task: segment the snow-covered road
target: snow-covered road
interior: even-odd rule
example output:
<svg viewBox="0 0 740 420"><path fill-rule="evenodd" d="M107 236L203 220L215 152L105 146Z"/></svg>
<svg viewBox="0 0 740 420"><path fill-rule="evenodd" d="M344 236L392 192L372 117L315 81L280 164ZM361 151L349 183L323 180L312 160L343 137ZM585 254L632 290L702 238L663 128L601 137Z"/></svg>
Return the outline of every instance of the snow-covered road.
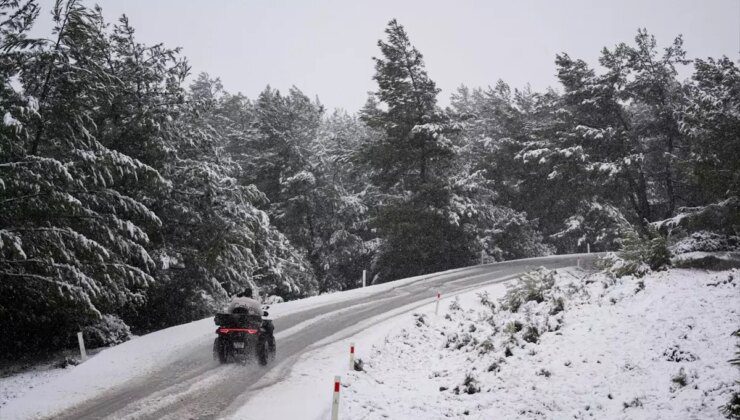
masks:
<svg viewBox="0 0 740 420"><path fill-rule="evenodd" d="M593 259L595 254L583 255L554 256L473 267L413 278L371 287L280 304L273 307L278 349L276 361L267 368L251 366L220 365L212 359L211 349L215 327L211 318L153 333L108 350L53 380L11 401L0 410L0 417L7 419L36 417L71 418L212 418L232 415L252 403L251 397L286 379L295 360L308 352L353 335L377 322L408 312L419 306L431 303L437 290L447 296L509 279L534 267L558 268L575 265L579 258L582 264Z"/></svg>

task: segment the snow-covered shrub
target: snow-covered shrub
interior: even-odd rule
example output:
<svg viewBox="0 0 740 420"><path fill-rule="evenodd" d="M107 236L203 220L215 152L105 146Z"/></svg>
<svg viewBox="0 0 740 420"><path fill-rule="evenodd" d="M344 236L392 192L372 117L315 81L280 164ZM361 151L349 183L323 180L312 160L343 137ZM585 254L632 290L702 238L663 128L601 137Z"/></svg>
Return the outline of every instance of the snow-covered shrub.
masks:
<svg viewBox="0 0 740 420"><path fill-rule="evenodd" d="M447 335L447 339L444 348L452 348L456 350L459 350L467 346L472 343L476 346L477 342L469 333L456 334L458 333L454 333Z"/></svg>
<svg viewBox="0 0 740 420"><path fill-rule="evenodd" d="M492 300L491 302L488 292L484 291L485 292L478 293L477 295L481 304L489 308L492 312L496 310L495 304Z"/></svg>
<svg viewBox="0 0 740 420"><path fill-rule="evenodd" d="M635 293L639 293L641 291L645 289L645 284L643 280L640 280L636 283L637 285L635 289Z"/></svg>
<svg viewBox="0 0 740 420"><path fill-rule="evenodd" d="M667 361L678 362L692 362L697 360L697 356L690 352L682 349L678 345L674 345L664 351L663 355Z"/></svg>
<svg viewBox="0 0 740 420"><path fill-rule="evenodd" d="M647 235L641 236L633 231L628 233L623 241L623 246L618 254L609 253L600 261L599 266L608 272L618 277L629 275L637 277L641 277L655 270L659 270L671 265L670 259L671 255L668 249L666 238L652 230Z"/></svg>
<svg viewBox="0 0 740 420"><path fill-rule="evenodd" d="M728 403L722 407L722 412L727 418L734 419L740 419L740 389L736 389ZM729 361L732 365L740 369L740 343L737 346L738 349L734 358ZM740 339L740 329L734 332L733 335ZM740 380L736 381L736 386L740 387Z"/></svg>
<svg viewBox="0 0 740 420"><path fill-rule="evenodd" d="M504 332L511 335L515 334L521 331L523 327L523 324L517 320L511 322L509 322L504 329Z"/></svg>
<svg viewBox="0 0 740 420"><path fill-rule="evenodd" d="M740 237L732 235L728 235L705 231L698 231L681 238L669 246L670 251L675 255L693 252L707 252L730 251L735 251L740 249Z"/></svg>
<svg viewBox="0 0 740 420"><path fill-rule="evenodd" d="M265 298L263 303L269 305L281 303L285 302L284 301L284 299L280 296L275 295L271 295L266 298Z"/></svg>
<svg viewBox="0 0 740 420"><path fill-rule="evenodd" d="M415 314L417 313L413 314L416 320L416 324L414 324L418 327L420 327L427 324L426 318L424 314Z"/></svg>
<svg viewBox="0 0 740 420"><path fill-rule="evenodd" d="M511 285L507 285L507 292L501 302L504 307L512 312L517 312L521 305L527 302L532 301L539 303L544 301L545 297L545 292L549 290L553 287L555 279L553 271L541 267L536 270L526 273Z"/></svg>
<svg viewBox="0 0 740 420"><path fill-rule="evenodd" d="M539 332L537 328L535 326L529 325L527 327L522 335L523 340L530 343L537 343L539 339Z"/></svg>
<svg viewBox="0 0 740 420"><path fill-rule="evenodd" d="M131 332L129 327L118 317L114 315L103 315L100 321L92 325L83 328L83 333L86 345L91 348L111 346L123 343L131 338Z"/></svg>
<svg viewBox="0 0 740 420"><path fill-rule="evenodd" d="M64 357L64 358L60 360L53 364L53 368L65 369L70 366L75 366L79 364L80 360L76 358L70 357Z"/></svg>
<svg viewBox="0 0 740 420"><path fill-rule="evenodd" d="M485 354L490 352L494 350L495 347L491 338L488 338L484 340L478 345L479 350L479 354Z"/></svg>
<svg viewBox="0 0 740 420"><path fill-rule="evenodd" d="M624 402L623 405L624 409L631 408L642 407L643 405L641 398L637 397L634 397L631 401L627 402Z"/></svg>
<svg viewBox="0 0 740 420"><path fill-rule="evenodd" d="M454 392L457 394L461 393L474 394L480 392L481 388L479 383L477 379L473 373L467 373L464 380L462 385L454 388Z"/></svg>
<svg viewBox="0 0 740 420"><path fill-rule="evenodd" d="M682 366L675 375L671 377L672 386L671 387L671 391L674 392L680 388L685 387L688 383L688 377L683 367Z"/></svg>
<svg viewBox="0 0 740 420"><path fill-rule="evenodd" d="M458 311L459 311L462 309L459 303L459 299L457 296L450 304L449 306L449 310L453 312Z"/></svg>
<svg viewBox="0 0 740 420"><path fill-rule="evenodd" d="M550 310L549 314L552 315L556 315L564 310L564 301L562 297L558 297L553 300L553 305Z"/></svg>

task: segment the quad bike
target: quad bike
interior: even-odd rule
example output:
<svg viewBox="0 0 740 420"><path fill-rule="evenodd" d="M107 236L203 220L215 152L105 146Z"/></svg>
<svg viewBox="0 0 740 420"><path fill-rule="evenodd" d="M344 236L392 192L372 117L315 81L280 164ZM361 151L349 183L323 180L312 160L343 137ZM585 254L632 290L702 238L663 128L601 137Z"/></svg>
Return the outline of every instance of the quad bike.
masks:
<svg viewBox="0 0 740 420"><path fill-rule="evenodd" d="M267 307L263 308L263 315L237 311L242 308L236 308L234 313L217 313L214 320L218 328L216 332L217 336L214 341L213 348L214 359L218 360L221 364L232 362L245 364L256 359L260 365L264 366L275 357L276 349L272 321L262 318L268 316Z"/></svg>

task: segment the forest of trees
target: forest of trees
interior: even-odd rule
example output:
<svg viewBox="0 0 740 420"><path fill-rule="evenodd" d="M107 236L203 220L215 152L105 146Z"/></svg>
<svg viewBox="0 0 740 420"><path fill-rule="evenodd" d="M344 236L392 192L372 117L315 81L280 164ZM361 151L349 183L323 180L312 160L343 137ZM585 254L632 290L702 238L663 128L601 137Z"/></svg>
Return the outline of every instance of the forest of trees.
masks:
<svg viewBox="0 0 740 420"><path fill-rule="evenodd" d="M562 53L554 59L559 85L544 92L512 88L502 81L485 88L459 87L445 109L438 104L439 91L401 24L390 21L374 62L377 88L357 114L327 109L295 87L284 93L268 86L256 99L225 91L216 76L194 75L179 49L139 43L126 16L114 23L104 22L101 10L73 0L55 2L53 37L35 39L29 33L41 10L35 1L0 0L0 277L0 354L57 348L74 343L74 332L83 329L102 345L125 339L131 331L141 333L208 316L220 308L232 293L250 284L263 295L289 299L357 287L364 268L374 283L474 264L559 253L617 250L625 234L656 235L653 223L712 205L737 218L740 187L740 69L729 57L687 60L680 36L664 48L645 30L638 31L634 41L602 50L598 68ZM737 224L717 223L716 232L736 235ZM677 70L693 65L692 77L681 81Z"/></svg>

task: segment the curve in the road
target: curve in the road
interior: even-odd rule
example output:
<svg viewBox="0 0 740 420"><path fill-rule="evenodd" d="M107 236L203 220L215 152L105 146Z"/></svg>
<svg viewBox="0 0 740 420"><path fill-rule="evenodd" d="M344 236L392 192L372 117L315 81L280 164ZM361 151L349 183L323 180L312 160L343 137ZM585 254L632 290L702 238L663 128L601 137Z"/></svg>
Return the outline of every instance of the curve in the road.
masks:
<svg viewBox="0 0 740 420"><path fill-rule="evenodd" d="M342 337L341 332L347 330L347 336L357 333L353 327L368 319L391 313L399 307L427 304L438 290L446 295L455 294L488 284L507 280L532 268L542 266L552 269L575 266L578 258L585 264L595 259L595 254L544 257L477 266L429 276L373 295L324 305L284 316L274 320L278 339L277 363L268 369L252 366L220 365L212 359L211 341L204 342L181 356L179 360L144 378L137 379L53 417L63 419L144 418L214 418L226 414L225 410L247 403L251 393L277 382L288 375L293 361L301 355L329 337ZM290 330L289 334L279 334Z"/></svg>

